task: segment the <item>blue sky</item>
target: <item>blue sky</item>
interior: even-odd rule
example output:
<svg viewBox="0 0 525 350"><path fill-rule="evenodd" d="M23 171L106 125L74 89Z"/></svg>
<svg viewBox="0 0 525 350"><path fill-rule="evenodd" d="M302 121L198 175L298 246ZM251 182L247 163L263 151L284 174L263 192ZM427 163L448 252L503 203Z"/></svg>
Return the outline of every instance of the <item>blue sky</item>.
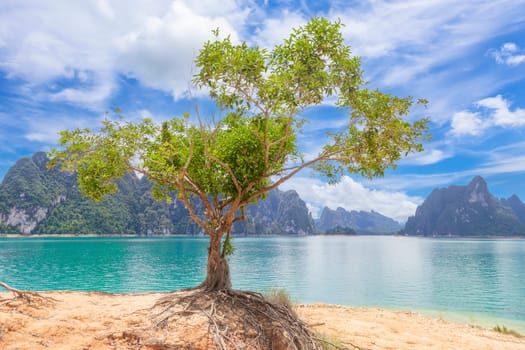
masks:
<svg viewBox="0 0 525 350"><path fill-rule="evenodd" d="M354 54L361 56L366 79L371 86L403 96L424 97L430 101L427 111L415 110L412 117L430 116L432 140L425 144L425 152L403 159L396 170L389 171L384 178L368 181L355 176L346 177L336 186L331 186L305 172L284 185L281 189L297 189L316 217L323 206L341 206L349 210L374 210L401 221L405 220L434 188L468 183L474 175L483 175L496 197L507 197L513 194L525 198L525 1L414 0L410 1L314 1L114 0L71 1L67 0L1 0L0 5L0 179L18 158L55 146L58 130L99 125L105 110L120 106L131 121L147 116L162 120L193 109L188 92L190 79L195 70L192 63L203 42L211 37L211 30L218 27L236 40L269 48L287 36L292 28L305 23L311 16L323 16L345 22L344 35ZM304 152L311 155L319 149L325 132L344 125L346 116L327 106L306 112L309 119L301 143ZM214 109L203 93L192 89L191 97L202 106L201 113Z"/></svg>

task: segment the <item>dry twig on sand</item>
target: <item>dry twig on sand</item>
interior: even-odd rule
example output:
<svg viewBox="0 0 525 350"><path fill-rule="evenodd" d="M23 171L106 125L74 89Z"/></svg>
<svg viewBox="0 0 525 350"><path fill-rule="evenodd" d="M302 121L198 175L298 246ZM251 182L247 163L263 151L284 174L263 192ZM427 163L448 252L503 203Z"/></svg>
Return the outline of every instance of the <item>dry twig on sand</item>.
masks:
<svg viewBox="0 0 525 350"><path fill-rule="evenodd" d="M10 286L3 282L0 282L0 287L5 289L14 294L14 298L5 300L2 302L0 304L1 305L5 304L13 300L20 300L28 304L37 305L45 303L53 303L58 301L58 300L48 297L42 295L36 292L32 291L25 291L19 290Z"/></svg>

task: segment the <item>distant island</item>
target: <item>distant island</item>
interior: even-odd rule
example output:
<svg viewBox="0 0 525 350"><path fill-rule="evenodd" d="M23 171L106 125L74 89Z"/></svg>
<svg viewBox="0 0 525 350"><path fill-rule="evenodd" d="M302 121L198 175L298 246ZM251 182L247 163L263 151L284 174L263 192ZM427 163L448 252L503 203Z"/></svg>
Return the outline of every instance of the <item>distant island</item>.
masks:
<svg viewBox="0 0 525 350"><path fill-rule="evenodd" d="M118 182L120 191L99 203L81 195L74 174L46 168L48 159L45 153L39 152L30 157L21 158L8 172L0 185L0 234L105 234L160 235L173 234L202 235L200 228L190 220L187 210L173 195L171 203L155 201L150 194L151 184L147 179L130 174ZM467 185L435 189L417 209L415 215L409 218L404 228L398 222L375 211L348 211L343 208L332 209L325 207L316 221L312 218L305 203L295 191L281 191L277 189L270 192L266 200L250 205L246 211L246 221L234 224L233 235L273 235L278 234L301 235L324 234L403 234L413 236L525 236L525 204L515 195L505 199L498 199L491 194L484 179L477 176Z"/></svg>

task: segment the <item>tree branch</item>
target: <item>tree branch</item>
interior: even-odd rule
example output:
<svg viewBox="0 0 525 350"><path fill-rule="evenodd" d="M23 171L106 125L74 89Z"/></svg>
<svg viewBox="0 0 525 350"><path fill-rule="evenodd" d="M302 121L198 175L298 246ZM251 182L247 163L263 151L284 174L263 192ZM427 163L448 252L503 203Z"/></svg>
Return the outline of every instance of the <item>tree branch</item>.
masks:
<svg viewBox="0 0 525 350"><path fill-rule="evenodd" d="M254 200L263 194L268 192L273 189L277 187L281 184L285 182L294 176L299 172L305 168L310 166L318 162L326 159L326 155L322 155L309 161L295 167L288 168L288 170L292 170L290 172L268 186L261 189L252 194L244 203L248 203ZM258 182L271 176L275 175L277 174L266 174L261 177L256 181L255 181L250 184L249 183L250 189Z"/></svg>
<svg viewBox="0 0 525 350"><path fill-rule="evenodd" d="M246 207L244 206L238 209L241 211L241 215L233 219L233 223L243 221L246 219L245 212Z"/></svg>

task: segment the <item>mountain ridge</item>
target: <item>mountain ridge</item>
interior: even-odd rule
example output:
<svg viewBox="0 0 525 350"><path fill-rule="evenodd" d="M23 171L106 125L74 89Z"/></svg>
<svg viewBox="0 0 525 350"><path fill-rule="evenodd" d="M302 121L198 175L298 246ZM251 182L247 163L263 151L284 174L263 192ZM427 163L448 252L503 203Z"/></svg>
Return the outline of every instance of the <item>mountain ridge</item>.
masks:
<svg viewBox="0 0 525 350"><path fill-rule="evenodd" d="M155 201L150 194L152 184L145 178L139 178L131 173L118 181L119 191L100 203L96 203L80 194L74 173L47 169L47 154L39 152L30 157L21 158L9 169L0 185L0 233L21 233L25 234L64 233L78 234L89 233L101 234L124 233L144 235L159 234L179 234L198 235L204 233L190 218L186 209L174 196L171 204ZM349 211L340 207L335 209L323 208L320 218L314 221L305 203L295 191L281 191L277 189L268 193L267 199L250 205L246 211L246 221L235 223L232 233L239 235L246 234L294 234L305 235L317 233L360 234L395 234L400 232L408 235L425 236L504 236L525 235L525 205L516 195L499 199L492 195L485 180L480 176L476 176L466 185L452 185L446 188L435 188L407 221L403 228L398 222L375 211ZM196 212L203 212L197 203Z"/></svg>
<svg viewBox="0 0 525 350"><path fill-rule="evenodd" d="M113 233L146 235L155 234L177 234L199 235L204 233L191 219L185 207L173 196L171 203L154 201L150 193L152 184L145 178L140 178L130 173L117 181L119 192L106 197L100 204L80 194L75 174L54 169L49 170L46 166L48 159L45 153L39 152L30 157L22 158L11 167L0 185L0 232L8 233L37 234L69 233L73 234L109 234ZM254 203L246 209L246 221L235 225L232 233L241 234L312 234L315 230L314 223L305 204L295 191L281 191L276 189L268 193L268 200L276 206L275 210L264 202ZM202 213L203 209L196 203L196 213Z"/></svg>
<svg viewBox="0 0 525 350"><path fill-rule="evenodd" d="M408 235L429 236L502 236L525 235L525 206L515 194L508 199L500 200L491 194L485 180L480 176L475 176L468 184L463 186L453 185L446 188L436 188L431 193L417 209L415 215L408 218L403 232Z"/></svg>

